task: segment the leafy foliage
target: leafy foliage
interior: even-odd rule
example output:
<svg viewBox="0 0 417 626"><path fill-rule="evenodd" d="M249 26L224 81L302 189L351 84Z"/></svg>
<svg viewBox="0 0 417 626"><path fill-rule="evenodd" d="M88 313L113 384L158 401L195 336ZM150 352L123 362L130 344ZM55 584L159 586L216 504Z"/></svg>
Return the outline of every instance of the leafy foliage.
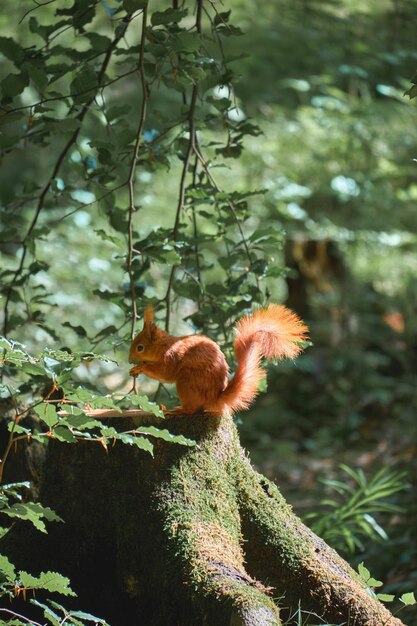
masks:
<svg viewBox="0 0 417 626"><path fill-rule="evenodd" d="M268 399L241 428L254 457L272 471L302 474L301 461L311 466L368 447L377 466L384 462L389 450L415 464L415 375L417 242L415 234L415 77L415 17L416 1L358 3L338 0L250 3L232 0L220 10L214 3L191 2L154 4L141 0L76 1L70 6L50 2L23 11L15 2L0 17L0 50L4 71L0 81L1 168L0 181L2 340L3 373L0 397L8 406L9 453L28 439L46 443L51 437L66 444L82 440L107 447L116 440L151 451L154 437L173 439L165 429L120 433L91 416L91 410L137 408L160 416L159 408L144 396L151 386L129 395L125 389L127 371L125 350L146 300L154 300L160 320L184 333L203 331L227 347L234 319L251 306L286 297L310 325L315 348L293 365L284 365L270 379ZM327 531L335 523L334 543L356 551L381 535L382 501L364 501L371 482L354 472L351 492L340 486L337 501L344 510L342 518L329 506ZM392 549L411 568L417 530L413 527ZM47 602L44 619L77 623L85 620ZM297 257L300 239L321 252L292 263L290 247ZM51 514L28 507L24 514L42 530ZM338 262L325 250L326 242L337 250ZM297 479L294 498L304 499ZM300 289L301 299L294 299L293 284Z"/></svg>
<svg viewBox="0 0 417 626"><path fill-rule="evenodd" d="M357 549L364 550L362 538L373 540L389 540L385 530L379 525L374 516L375 513L398 513L402 510L387 499L391 496L407 487L403 474L390 472L387 468L383 468L368 481L364 473L360 468L356 471L343 464L340 467L353 482L353 485L340 480L322 479L323 483L338 495L334 498L327 497L319 503L325 510L312 513L307 517L313 520L313 528L324 540L337 549L353 554Z"/></svg>

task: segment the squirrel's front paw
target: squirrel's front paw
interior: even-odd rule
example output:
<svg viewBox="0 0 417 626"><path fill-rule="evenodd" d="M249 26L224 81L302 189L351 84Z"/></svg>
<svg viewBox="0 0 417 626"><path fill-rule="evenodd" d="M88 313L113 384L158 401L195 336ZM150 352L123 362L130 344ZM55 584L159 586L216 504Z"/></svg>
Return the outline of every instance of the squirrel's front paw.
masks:
<svg viewBox="0 0 417 626"><path fill-rule="evenodd" d="M143 373L143 366L141 365L137 365L133 367L132 367L129 372L129 375L133 377L136 377L142 373Z"/></svg>

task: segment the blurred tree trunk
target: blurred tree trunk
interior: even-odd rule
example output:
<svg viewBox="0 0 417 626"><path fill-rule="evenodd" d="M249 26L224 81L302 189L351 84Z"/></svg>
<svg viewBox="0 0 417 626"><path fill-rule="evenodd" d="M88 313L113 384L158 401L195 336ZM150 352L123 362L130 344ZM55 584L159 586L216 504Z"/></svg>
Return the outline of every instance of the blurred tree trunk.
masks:
<svg viewBox="0 0 417 626"><path fill-rule="evenodd" d="M37 537L25 551L33 567L39 559L41 568L54 568L71 578L73 588L78 594L76 605L108 620L112 626L143 624L148 626L277 625L301 604L302 609L313 611L332 624L348 623L357 626L400 626L402 622L394 617L362 587L347 564L295 516L274 484L254 471L240 445L236 429L231 419L205 416L176 416L164 421L172 432L196 439L197 445L193 449L156 440L154 458L135 447L117 444L106 453L100 446L83 443L75 446L50 442L39 500L51 507L65 520L65 524L52 524L43 547ZM143 417L111 419L112 426L126 428L126 420L143 423Z"/></svg>

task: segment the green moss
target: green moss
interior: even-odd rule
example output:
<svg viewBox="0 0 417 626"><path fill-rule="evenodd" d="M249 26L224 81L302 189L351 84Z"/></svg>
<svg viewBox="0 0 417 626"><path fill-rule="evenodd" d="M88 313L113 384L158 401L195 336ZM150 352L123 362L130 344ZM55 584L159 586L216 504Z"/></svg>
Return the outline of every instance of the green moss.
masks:
<svg viewBox="0 0 417 626"><path fill-rule="evenodd" d="M278 623L278 608L266 594L266 588L247 574L244 565L240 513L238 504L235 460L238 453L238 441L236 431L230 419L222 418L218 428L209 431L198 442L198 448L189 450L172 465L168 476L160 483L155 500L164 520L164 528L173 557L185 570L190 585L203 596L227 599L231 608L252 607L263 607L272 611Z"/></svg>

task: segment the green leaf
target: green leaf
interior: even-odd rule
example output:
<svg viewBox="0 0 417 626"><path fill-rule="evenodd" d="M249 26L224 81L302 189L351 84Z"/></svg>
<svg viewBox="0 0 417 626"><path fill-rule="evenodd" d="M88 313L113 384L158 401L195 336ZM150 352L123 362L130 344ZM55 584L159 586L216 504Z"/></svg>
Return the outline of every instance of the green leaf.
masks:
<svg viewBox="0 0 417 626"><path fill-rule="evenodd" d="M182 32L172 37L171 47L174 51L179 52L183 51L186 52L195 52L200 48L201 42L200 38L198 34L193 32Z"/></svg>
<svg viewBox="0 0 417 626"><path fill-rule="evenodd" d="M84 414L78 415L70 415L63 419L61 418L63 423L74 429L82 431L88 429L99 428L103 425L101 422ZM68 406L68 411L70 408Z"/></svg>
<svg viewBox="0 0 417 626"><path fill-rule="evenodd" d="M230 11L216 13L215 17L214 18L214 25L218 26L216 25L227 23L231 14L231 10L228 10Z"/></svg>
<svg viewBox="0 0 417 626"><path fill-rule="evenodd" d="M362 579L367 583L370 578L371 578L371 574L369 570L365 567L363 562L358 565L358 572Z"/></svg>
<svg viewBox="0 0 417 626"><path fill-rule="evenodd" d="M182 10L169 8L161 12L157 11L153 13L151 18L151 22L153 26L161 25L165 25L174 22L178 23L182 19L187 15L188 11L186 9Z"/></svg>
<svg viewBox="0 0 417 626"><path fill-rule="evenodd" d="M87 333L84 327L80 325L74 325L69 322L63 322L62 325L63 327L67 327L72 329L77 335L78 337L82 337L83 338L87 337Z"/></svg>
<svg viewBox="0 0 417 626"><path fill-rule="evenodd" d="M22 370L27 374L29 374L32 376L46 376L45 368L40 365L36 363L22 363L21 368L22 366Z"/></svg>
<svg viewBox="0 0 417 626"><path fill-rule="evenodd" d="M129 397L132 404L137 403L143 411L154 413L153 414L158 417L164 418L164 414L159 405L151 401L145 396L141 396L133 394Z"/></svg>
<svg viewBox="0 0 417 626"><path fill-rule="evenodd" d="M202 288L198 282L191 280L184 280L182 281L175 281L174 285L174 289L177 294L195 301L199 298L202 292Z"/></svg>
<svg viewBox="0 0 417 626"><path fill-rule="evenodd" d="M81 611L71 611L71 616L82 620L92 621L96 624L101 624L107 626L107 624L104 620L85 612Z"/></svg>
<svg viewBox="0 0 417 626"><path fill-rule="evenodd" d="M111 40L106 36L94 32L90 32L85 34L85 38L89 40L91 44L92 49L98 52L104 52L108 49L111 44Z"/></svg>
<svg viewBox="0 0 417 626"><path fill-rule="evenodd" d="M399 598L402 603L407 606L412 606L416 604L417 602L415 597L414 592L407 592L409 593L405 593Z"/></svg>
<svg viewBox="0 0 417 626"><path fill-rule="evenodd" d="M29 75L30 79L33 83L38 91L38 92L42 94L48 85L48 77L46 71L33 63L26 63L22 66L24 70Z"/></svg>
<svg viewBox="0 0 417 626"><path fill-rule="evenodd" d="M159 429L150 425L149 427L138 427L137 432L150 436L161 439L168 442L187 446L192 447L196 445L196 442L181 435L175 435L166 429Z"/></svg>
<svg viewBox="0 0 417 626"><path fill-rule="evenodd" d="M28 86L29 82L29 77L27 73L23 73L19 74L10 74L1 82L1 86L2 94L3 98L13 98L18 95L22 93L24 89Z"/></svg>
<svg viewBox="0 0 417 626"><path fill-rule="evenodd" d="M97 74L92 68L87 66L77 73L70 86L70 90L73 98L78 102L86 101L92 99L92 93L98 86Z"/></svg>
<svg viewBox="0 0 417 626"><path fill-rule="evenodd" d="M17 424L14 420L10 420L8 424L8 429L10 432L12 431L17 434L23 434L30 435L32 431L31 430L27 428L22 426L21 424Z"/></svg>
<svg viewBox="0 0 417 626"><path fill-rule="evenodd" d="M34 407L34 411L39 417L48 427L50 429L56 424L58 423L58 416L55 408L52 404L43 403L41 406Z"/></svg>
<svg viewBox="0 0 417 626"><path fill-rule="evenodd" d="M15 112L7 113L7 112L1 115L0 116L0 127L2 126L14 124L20 121L23 121L24 117L26 120L24 113L20 111L21 112L17 111Z"/></svg>
<svg viewBox="0 0 417 626"><path fill-rule="evenodd" d="M148 0L123 0L123 7L125 10L129 15L140 9L141 9L145 8L148 3Z"/></svg>
<svg viewBox="0 0 417 626"><path fill-rule="evenodd" d="M35 599L31 599L30 603L42 609L45 617L46 618L51 622L52 626L60 626L62 620L58 614L54 612L51 608Z"/></svg>
<svg viewBox="0 0 417 626"><path fill-rule="evenodd" d="M0 53L10 60L14 62L18 68L24 59L24 50L14 39L6 37L0 37Z"/></svg>
<svg viewBox="0 0 417 626"><path fill-rule="evenodd" d="M377 594L377 596L378 599L383 602L392 602L395 598L395 596L390 594L380 594L381 593Z"/></svg>
<svg viewBox="0 0 417 626"><path fill-rule="evenodd" d="M126 444L135 446L143 450L148 452L153 456L153 444L146 437L138 436L134 434L128 433L118 433L115 435L115 439L119 440Z"/></svg>
<svg viewBox="0 0 417 626"><path fill-rule="evenodd" d="M52 593L60 593L67 596L77 596L72 590L70 586L70 582L68 578L56 572L49 571L43 572L37 577L33 576L25 571L20 571L18 576L20 581L20 585L27 588L44 589Z"/></svg>
<svg viewBox="0 0 417 626"><path fill-rule="evenodd" d="M73 132L79 128L82 122L74 118L69 117L65 119L48 119L46 127L47 126L48 130L54 134L60 134L68 132Z"/></svg>
<svg viewBox="0 0 417 626"><path fill-rule="evenodd" d="M15 581L15 569L14 565L10 562L6 556L0 554L0 577L1 577L11 582Z"/></svg>
<svg viewBox="0 0 417 626"><path fill-rule="evenodd" d="M75 443L77 440L75 436L73 434L67 427L59 425L53 429L53 433L57 440L60 441L70 443Z"/></svg>
<svg viewBox="0 0 417 626"><path fill-rule="evenodd" d="M40 503L28 502L26 503L15 503L10 508L2 510L2 513L6 514L8 517L17 518L22 520L31 522L39 531L46 533L46 527L43 519L50 521L63 521L51 508L42 506Z"/></svg>

